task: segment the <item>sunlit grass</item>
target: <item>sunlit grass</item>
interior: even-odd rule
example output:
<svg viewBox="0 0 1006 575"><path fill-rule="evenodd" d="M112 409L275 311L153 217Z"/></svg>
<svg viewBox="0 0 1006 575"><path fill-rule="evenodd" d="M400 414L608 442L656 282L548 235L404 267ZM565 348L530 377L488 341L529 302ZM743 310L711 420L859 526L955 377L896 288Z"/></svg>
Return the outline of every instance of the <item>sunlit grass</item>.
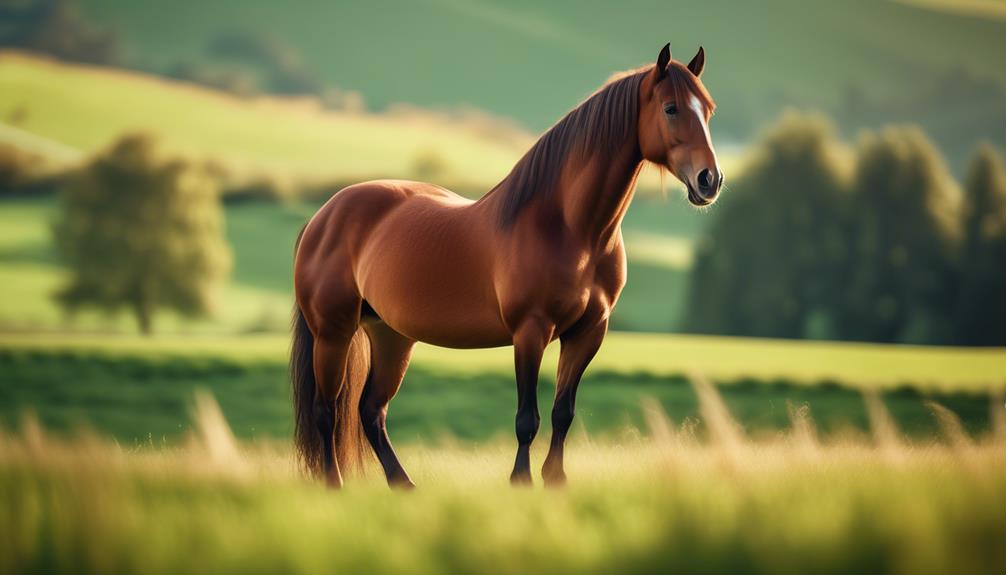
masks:
<svg viewBox="0 0 1006 575"><path fill-rule="evenodd" d="M696 371L717 379L753 378L766 381L783 380L810 384L828 380L863 389L892 389L905 385L924 390L956 390L982 392L1002 387L1006 381L1006 350L999 348L964 348L882 345L640 333L609 332L589 371L664 376ZM286 362L289 349L288 335L275 333L228 336L177 334L142 338L126 335L83 335L52 333L0 333L0 348L12 350L37 350L49 352L96 353L111 357L171 358L176 357L210 357L238 361ZM421 369L455 375L500 374L513 375L512 348L457 350L418 344L411 364ZM542 365L542 373L554 373L557 366L559 346L555 343L547 348Z"/></svg>
<svg viewBox="0 0 1006 575"><path fill-rule="evenodd" d="M311 180L359 177L403 177L410 174L416 158L431 151L443 159L449 171L443 176L454 181L490 186L504 176L530 142L530 137L513 129L491 129L473 120L458 120L421 112L393 114L355 113L323 110L317 103L304 100L268 98L242 99L189 84L169 81L138 73L65 64L13 52L0 53L0 116L22 109L24 118L17 129L89 155L126 132L140 130L154 132L169 150L193 157L219 161L239 174L297 180Z"/></svg>
<svg viewBox="0 0 1006 575"><path fill-rule="evenodd" d="M994 571L1006 558L1006 440L1001 423L993 435L909 443L879 423L876 440L817 440L807 412L794 409L794 431L758 441L741 434L711 388L701 385L703 425L712 431L706 440L695 437L693 424L669 421L659 410L649 409L649 430L627 430L620 440L594 441L580 433L569 446L567 468L572 483L564 490L512 489L506 483L514 449L509 443L406 445L399 450L419 489L411 493L388 492L378 471L351 477L344 492L331 492L301 476L284 444L237 444L211 400L201 397L194 409L197 430L185 447L125 449L86 434L72 440L54 440L29 419L17 435L0 438L0 537L6 542L0 565L2 572L315 572L319 571L421 573L492 572L659 572L803 573L808 572L977 573ZM545 441L540 439L532 460L540 466Z"/></svg>

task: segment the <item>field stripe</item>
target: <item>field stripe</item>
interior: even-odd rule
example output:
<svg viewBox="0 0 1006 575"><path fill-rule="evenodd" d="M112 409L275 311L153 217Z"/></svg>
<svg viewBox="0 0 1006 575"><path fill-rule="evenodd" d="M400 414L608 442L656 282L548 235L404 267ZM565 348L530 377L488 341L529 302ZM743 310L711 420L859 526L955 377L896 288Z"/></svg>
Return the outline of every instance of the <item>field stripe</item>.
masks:
<svg viewBox="0 0 1006 575"><path fill-rule="evenodd" d="M813 383L829 380L864 388L893 388L903 385L932 390L982 392L1006 385L1006 348L960 348L789 341L741 338L615 332L610 334L590 368L591 372L637 373L661 376L698 372L723 382L745 378ZM245 362L285 362L288 349L287 335L269 334L218 337L185 335L161 336L148 339L127 336L26 333L0 333L0 349L60 351L118 356L177 357L213 357ZM420 344L414 356L413 364L427 370L460 375L512 372L511 349L453 350ZM550 345L542 367L543 378L552 378L556 368L559 345Z"/></svg>

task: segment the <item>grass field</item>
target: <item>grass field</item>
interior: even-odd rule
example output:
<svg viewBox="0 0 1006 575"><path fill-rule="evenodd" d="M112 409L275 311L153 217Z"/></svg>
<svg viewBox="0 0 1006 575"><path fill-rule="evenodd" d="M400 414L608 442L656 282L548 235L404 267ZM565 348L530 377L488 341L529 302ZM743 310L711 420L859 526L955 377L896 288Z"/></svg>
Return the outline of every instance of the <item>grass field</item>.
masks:
<svg viewBox="0 0 1006 575"><path fill-rule="evenodd" d="M272 444L237 444L210 399L198 404L195 432L184 446L170 449L127 449L92 436L55 440L29 421L17 434L0 436L0 571L7 573L315 573L319 572L426 573L514 573L611 573L692 572L715 573L992 573L1006 560L1006 440L1001 433L974 440L962 434L951 415L942 419L948 443L903 443L892 434L882 408L874 409L874 440L820 442L808 420L796 413L792 432L755 442L739 432L713 392L703 391L702 419L712 433L701 443L687 430L677 430L656 410L649 411L649 440L635 434L617 441L573 440L566 463L571 483L565 490L513 489L505 484L513 451L509 445L405 447L399 451L420 487L413 493L391 493L377 473L351 478L343 492L329 492L299 476L287 451Z"/></svg>
<svg viewBox="0 0 1006 575"><path fill-rule="evenodd" d="M858 436L869 429L862 391L877 390L906 435L931 438L938 429L926 402L934 400L957 412L970 432L983 433L990 428L990 399L1002 391L1006 351L894 347L612 333L588 372L577 401L577 433L614 436L627 426L643 425L642 404L654 400L679 424L697 419L699 402L685 376L699 373L716 380L727 403L747 430L756 434L770 434L789 427L788 405L807 405L825 434ZM195 392L206 389L217 397L236 434L245 439L286 439L291 433L291 405L286 373L287 337L264 335L225 338L179 336L140 340L131 337L0 334L0 424L13 429L26 411L33 411L48 428L65 433L84 427L114 435L125 445L174 443L189 430L188 412ZM512 435L515 395L511 349L451 350L420 345L388 420L394 440L409 443L435 441L444 437L481 441ZM539 394L544 430L548 430L558 346L552 345L545 357Z"/></svg>
<svg viewBox="0 0 1006 575"><path fill-rule="evenodd" d="M982 574L1002 571L1006 557L1006 348L946 348L673 335L687 309L693 243L730 194L708 210L694 210L650 169L623 224L629 277L605 343L583 378L568 446L566 489L543 489L539 471L548 447L559 344L546 349L537 399L543 422L531 452L534 487L514 489L507 484L515 450L513 349L451 350L420 344L388 416L388 431L418 490L391 493L373 460L338 493L303 475L291 449L293 418L287 368L294 237L319 205L294 198L265 202L231 194L223 207L235 267L212 316L194 321L158 311L154 337L139 337L131 316L84 311L68 318L51 297L68 278L50 237L58 203L45 185L0 191L39 196L0 198L0 575L56 573L772 573ZM168 154L216 163L226 190L259 185L281 192L375 177L428 178L475 197L499 181L540 132L616 71L649 62L668 39L681 60L703 43L709 55L704 81L720 105L711 127L729 182L744 174L741 155L756 130L790 106L823 110L836 118L844 136L891 121L919 123L958 169L979 138L1002 144L1006 12L993 0L853 0L837 3L648 0L634 3L544 3L527 0L387 0L378 11L364 1L177 0L171 3L78 0L85 20L118 35L124 69L76 65L0 50L0 144L41 156L53 172L73 168L127 132L151 132ZM331 87L363 93L369 111L324 108L318 98L238 97L147 73L207 64L207 45L231 32L251 34Z"/></svg>

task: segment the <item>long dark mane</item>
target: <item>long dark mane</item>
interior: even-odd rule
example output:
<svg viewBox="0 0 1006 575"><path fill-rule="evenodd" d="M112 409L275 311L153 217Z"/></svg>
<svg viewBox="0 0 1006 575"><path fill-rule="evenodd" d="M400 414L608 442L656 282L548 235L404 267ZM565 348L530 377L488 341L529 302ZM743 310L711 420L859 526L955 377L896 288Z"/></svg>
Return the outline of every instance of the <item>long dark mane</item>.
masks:
<svg viewBox="0 0 1006 575"><path fill-rule="evenodd" d="M545 132L523 157L516 163L507 177L494 187L490 194L498 191L505 194L499 213L498 224L504 228L509 227L526 204L536 197L551 193L556 186L563 167L570 158L584 159L585 154L601 152L612 155L631 136L636 132L639 112L639 88L644 77L653 70L654 66L644 66L615 76ZM685 67L676 61L667 68L667 79L673 83L675 91L681 96L687 93L694 93L711 109L715 106L708 94Z"/></svg>
<svg viewBox="0 0 1006 575"><path fill-rule="evenodd" d="M505 228L512 224L523 207L538 195L550 193L554 188L567 158L574 154L582 155L591 150L604 150L613 153L636 129L639 110L639 86L644 76L652 67L642 70L636 70L609 81L545 132L523 157L514 166L508 176L492 190L505 193L499 214L499 225Z"/></svg>

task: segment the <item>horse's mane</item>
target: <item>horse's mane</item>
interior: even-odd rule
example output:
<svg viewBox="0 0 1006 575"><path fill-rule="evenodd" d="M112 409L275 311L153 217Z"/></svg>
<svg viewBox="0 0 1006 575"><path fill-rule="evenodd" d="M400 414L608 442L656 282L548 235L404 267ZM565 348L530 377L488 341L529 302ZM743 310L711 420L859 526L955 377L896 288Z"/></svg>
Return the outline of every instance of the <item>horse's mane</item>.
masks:
<svg viewBox="0 0 1006 575"><path fill-rule="evenodd" d="M520 160L516 163L507 177L494 187L490 194L498 190L505 194L499 213L499 225L504 228L512 224L523 207L537 196L552 193L568 157L575 155L581 156L592 150L612 154L632 135L636 132L639 112L639 88L644 77L655 68L651 65L615 75L605 84L546 131ZM667 79L673 83L674 90L683 101L685 94L695 94L710 111L716 106L706 90L682 64L673 61L667 69Z"/></svg>

